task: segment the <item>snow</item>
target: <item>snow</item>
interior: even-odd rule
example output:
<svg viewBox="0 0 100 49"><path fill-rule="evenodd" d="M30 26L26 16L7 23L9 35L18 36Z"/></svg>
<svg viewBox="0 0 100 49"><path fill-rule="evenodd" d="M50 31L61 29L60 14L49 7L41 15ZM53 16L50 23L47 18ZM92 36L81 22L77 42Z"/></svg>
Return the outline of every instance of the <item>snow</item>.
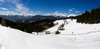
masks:
<svg viewBox="0 0 100 49"><path fill-rule="evenodd" d="M49 35L44 35L44 32L42 32L43 34L36 35L34 31L33 34L29 34L16 29L13 29L9 27L7 28L8 27L4 27L0 25L0 49L100 49L100 33L99 28L100 30L100 24L86 24L76 23L76 20L73 20L73 21L69 19L65 21L69 22L67 23L69 24L65 24L64 28L66 29L62 31L60 30L58 30L62 33L58 35L55 35L54 32L57 31L57 29L59 26L60 25L65 22L63 21L65 20L58 20L53 23L57 23L58 22L59 24L54 26L54 27L51 28L44 31L49 31L53 33ZM71 33L74 32L73 34Z"/></svg>
<svg viewBox="0 0 100 49"><path fill-rule="evenodd" d="M86 24L76 23L76 20L66 19L68 20L65 20L66 21L67 21L64 26L65 30L64 31L60 30L58 30L62 33L60 34L72 34L72 32L77 35L80 34L86 34L91 33L100 32L100 26L99 28L100 24ZM58 20L54 22L54 23L58 23L59 24L49 29L46 30L49 31L53 32L57 31L58 27L62 24L64 24L64 21L64 20L63 20ZM68 23L68 24L67 25L67 23Z"/></svg>

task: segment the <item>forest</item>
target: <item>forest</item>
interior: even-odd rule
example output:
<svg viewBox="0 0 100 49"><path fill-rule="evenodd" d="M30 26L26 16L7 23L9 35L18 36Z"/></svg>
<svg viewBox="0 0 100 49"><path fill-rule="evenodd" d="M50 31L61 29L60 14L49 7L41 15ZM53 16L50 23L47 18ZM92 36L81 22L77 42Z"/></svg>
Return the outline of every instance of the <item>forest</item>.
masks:
<svg viewBox="0 0 100 49"><path fill-rule="evenodd" d="M2 26L14 28L28 33L37 32L42 32L42 31L51 27L55 25L52 23L56 20L52 20L46 19L42 20L31 23L25 24L27 23L19 23L10 21L3 18L0 18L0 23Z"/></svg>
<svg viewBox="0 0 100 49"><path fill-rule="evenodd" d="M99 8L93 9L91 10L93 11L86 11L83 13L81 14L83 15L80 15L76 16L77 22L80 23L92 24L96 23L100 23L100 6Z"/></svg>

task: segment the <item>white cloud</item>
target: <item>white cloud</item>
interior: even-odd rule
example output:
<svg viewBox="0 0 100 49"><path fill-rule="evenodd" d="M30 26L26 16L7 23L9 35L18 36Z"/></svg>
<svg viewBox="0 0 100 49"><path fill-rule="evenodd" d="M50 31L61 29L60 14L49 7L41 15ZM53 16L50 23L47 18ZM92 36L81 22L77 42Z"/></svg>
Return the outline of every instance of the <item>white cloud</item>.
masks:
<svg viewBox="0 0 100 49"><path fill-rule="evenodd" d="M53 15L49 13L45 14L43 15Z"/></svg>
<svg viewBox="0 0 100 49"><path fill-rule="evenodd" d="M81 11L76 11L76 13L79 13Z"/></svg>
<svg viewBox="0 0 100 49"><path fill-rule="evenodd" d="M30 8L25 7L24 4L21 3L21 0L0 0L1 1L7 3L5 2L9 3L9 5L13 10L22 14L26 14L30 12L29 9ZM9 9L3 8L0 9L4 10L8 10ZM13 3L13 7L12 5Z"/></svg>
<svg viewBox="0 0 100 49"><path fill-rule="evenodd" d="M16 4L16 11L20 12L24 14L25 14L29 12L29 9L23 6L23 4Z"/></svg>
<svg viewBox="0 0 100 49"><path fill-rule="evenodd" d="M72 8L68 10L70 11L70 12L74 10L76 8Z"/></svg>
<svg viewBox="0 0 100 49"><path fill-rule="evenodd" d="M19 13L12 11L0 11L0 14L4 15L15 14L19 14Z"/></svg>
<svg viewBox="0 0 100 49"><path fill-rule="evenodd" d="M13 6L10 4L7 5L13 9L15 9L14 6Z"/></svg>
<svg viewBox="0 0 100 49"><path fill-rule="evenodd" d="M60 16L65 16L66 18L67 14L68 13L63 13L56 11L53 13L48 13L43 15L49 15Z"/></svg>
<svg viewBox="0 0 100 49"><path fill-rule="evenodd" d="M23 14L27 14L29 12L29 8L25 7L24 4L20 3L20 0L7 0L7 2L14 4L16 8L15 11L19 12Z"/></svg>
<svg viewBox="0 0 100 49"><path fill-rule="evenodd" d="M69 9L69 11L73 11L74 10Z"/></svg>
<svg viewBox="0 0 100 49"><path fill-rule="evenodd" d="M4 0L0 0L0 2L4 2Z"/></svg>
<svg viewBox="0 0 100 49"><path fill-rule="evenodd" d="M31 12L27 13L27 15L37 15L37 13L32 12L34 11L29 11Z"/></svg>
<svg viewBox="0 0 100 49"><path fill-rule="evenodd" d="M67 16L67 13L63 13L56 11L55 11L53 15L60 16Z"/></svg>
<svg viewBox="0 0 100 49"><path fill-rule="evenodd" d="M71 8L74 10L76 8Z"/></svg>
<svg viewBox="0 0 100 49"><path fill-rule="evenodd" d="M16 4L20 2L20 0L4 0L7 1L9 3L11 3Z"/></svg>
<svg viewBox="0 0 100 49"><path fill-rule="evenodd" d="M29 0L27 0L26 5L28 4Z"/></svg>
<svg viewBox="0 0 100 49"><path fill-rule="evenodd" d="M41 13L41 11L36 11L36 13Z"/></svg>
<svg viewBox="0 0 100 49"><path fill-rule="evenodd" d="M70 11L69 13L71 13Z"/></svg>
<svg viewBox="0 0 100 49"><path fill-rule="evenodd" d="M19 2L21 0L0 0L0 2L4 3L8 2L9 3L13 3L14 4Z"/></svg>
<svg viewBox="0 0 100 49"><path fill-rule="evenodd" d="M31 11L30 11L31 14L35 12Z"/></svg>
<svg viewBox="0 0 100 49"><path fill-rule="evenodd" d="M9 10L6 8L0 7L0 9L5 10Z"/></svg>
<svg viewBox="0 0 100 49"><path fill-rule="evenodd" d="M73 16L78 16L75 14L69 14L68 17Z"/></svg>

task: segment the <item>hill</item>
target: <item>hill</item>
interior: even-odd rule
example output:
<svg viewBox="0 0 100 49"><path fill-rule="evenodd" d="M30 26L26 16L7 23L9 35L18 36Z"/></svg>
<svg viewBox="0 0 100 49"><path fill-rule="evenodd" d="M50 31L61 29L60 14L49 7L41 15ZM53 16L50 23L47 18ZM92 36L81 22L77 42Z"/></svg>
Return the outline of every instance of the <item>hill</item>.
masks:
<svg viewBox="0 0 100 49"><path fill-rule="evenodd" d="M18 29L22 31L30 33L35 32L40 32L53 26L54 26L53 22L56 20L48 20L46 19L38 21L31 23L28 24L24 23L18 23L7 20L3 18L0 18L0 24L4 26L13 28Z"/></svg>
<svg viewBox="0 0 100 49"><path fill-rule="evenodd" d="M66 24L65 23L64 29L65 27L65 31L59 31L62 33L57 35L53 34L47 35L43 34L43 31L42 33L38 35L30 34L23 32L19 30L13 29L9 27L4 27L0 25L0 49L63 49L61 48L66 49L100 49L100 32L98 30L100 29L99 25L100 27L100 24L91 24L93 25L89 24L86 24L76 23L76 20L65 20L70 23ZM47 29L53 32L54 33L53 31L57 29L59 26L60 25L65 22L62 20L58 20L53 23L56 23L58 22L58 25L55 26L50 29ZM89 31L96 31L88 34L84 34ZM90 29L91 30L86 30L86 29ZM74 34L71 33L74 32ZM93 27L90 27L91 26Z"/></svg>

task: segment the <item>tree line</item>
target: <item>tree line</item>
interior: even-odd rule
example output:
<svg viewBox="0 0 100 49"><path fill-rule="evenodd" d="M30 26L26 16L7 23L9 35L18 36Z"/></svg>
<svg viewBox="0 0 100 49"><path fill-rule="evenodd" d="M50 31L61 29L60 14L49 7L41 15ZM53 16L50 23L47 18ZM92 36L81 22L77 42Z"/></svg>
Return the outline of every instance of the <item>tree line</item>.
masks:
<svg viewBox="0 0 100 49"><path fill-rule="evenodd" d="M90 11L85 11L85 12L81 14L83 15L80 15L76 16L77 22L80 23L90 23L88 24L100 23L100 6L99 8L93 9L91 10L93 11L88 12Z"/></svg>

